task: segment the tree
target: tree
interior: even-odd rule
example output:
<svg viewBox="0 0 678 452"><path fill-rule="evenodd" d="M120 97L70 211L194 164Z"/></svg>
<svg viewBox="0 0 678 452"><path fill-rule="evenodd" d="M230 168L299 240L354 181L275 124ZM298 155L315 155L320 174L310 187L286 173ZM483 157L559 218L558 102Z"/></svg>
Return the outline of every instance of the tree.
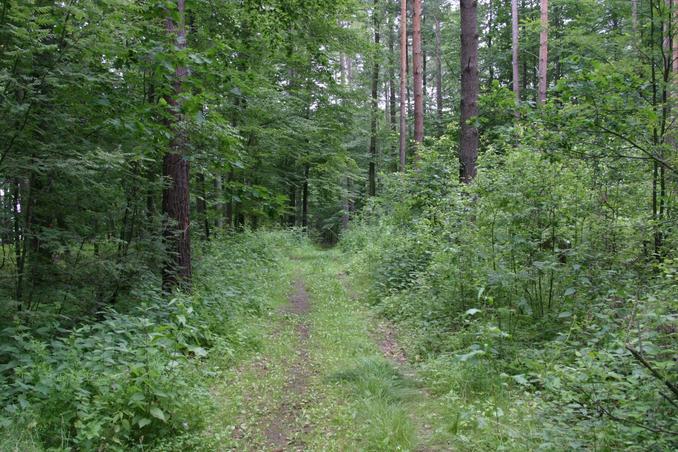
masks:
<svg viewBox="0 0 678 452"><path fill-rule="evenodd" d="M438 125L438 130L439 134L443 134L443 104L442 81L442 67L441 44L441 29L440 6L439 4L435 11L434 20L435 48L434 54L435 58L435 84L436 106L436 110Z"/></svg>
<svg viewBox="0 0 678 452"><path fill-rule="evenodd" d="M541 104L545 103L547 90L548 54L548 29L549 25L548 12L549 3L548 0L541 0L540 5L540 30L539 53L538 82L538 103Z"/></svg>
<svg viewBox="0 0 678 452"><path fill-rule="evenodd" d="M408 52L407 25L407 0L401 0L400 27L400 123L399 146L400 170L404 172L406 163L407 139L407 100L408 96L407 91L407 56Z"/></svg>
<svg viewBox="0 0 678 452"><path fill-rule="evenodd" d="M163 176L168 180L163 192L162 208L166 218L163 234L169 254L163 272L163 289L168 292L178 285L184 288L190 288L192 274L189 205L189 163L186 157L188 143L179 99L182 92L182 84L188 75L188 68L178 65L175 71L172 93L165 96L165 100L170 107L170 116L168 124L172 136L168 153L163 157ZM185 0L177 0L177 23L171 16L166 19L166 33L175 40L176 51L180 52L187 48L187 36L185 22Z"/></svg>
<svg viewBox="0 0 678 452"><path fill-rule="evenodd" d="M395 47L394 14L390 7L387 9L388 19L387 23L388 31L388 79L387 83L388 89L388 121L390 126L391 132L395 133L397 129L396 119L397 115L396 110L397 98L395 85L396 81L395 70Z"/></svg>
<svg viewBox="0 0 678 452"><path fill-rule="evenodd" d="M479 135L477 126L473 122L478 114L479 79L478 62L477 0L460 0L461 36L461 80L460 133L460 178L463 183L470 183L476 175L476 164L479 142Z"/></svg>
<svg viewBox="0 0 678 452"><path fill-rule="evenodd" d="M414 119L415 123L414 130L414 138L417 143L422 143L424 138L424 115L423 60L422 37L421 23L422 21L422 0L413 0L413 71L414 93Z"/></svg>
<svg viewBox="0 0 678 452"><path fill-rule="evenodd" d="M379 73L379 68L378 51L380 43L379 20L379 16L378 9L380 4L378 0L374 0L373 20L374 34L374 42L375 46L372 67L371 83L370 134L369 154L370 158L368 172L368 196L376 196L376 170L377 148L378 95Z"/></svg>
<svg viewBox="0 0 678 452"><path fill-rule="evenodd" d="M512 66L513 88L517 104L521 101L520 83L519 49L519 23L518 4L518 0L511 0L512 35ZM520 114L516 109L516 115Z"/></svg>

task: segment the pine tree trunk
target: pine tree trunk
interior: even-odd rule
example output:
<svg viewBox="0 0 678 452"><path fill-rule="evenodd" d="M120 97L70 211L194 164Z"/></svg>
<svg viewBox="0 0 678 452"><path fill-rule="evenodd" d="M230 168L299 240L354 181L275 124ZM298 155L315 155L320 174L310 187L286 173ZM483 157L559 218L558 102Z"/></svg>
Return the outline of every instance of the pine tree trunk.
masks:
<svg viewBox="0 0 678 452"><path fill-rule="evenodd" d="M407 145L407 105L406 100L408 96L407 91L407 13L407 0L401 0L400 33L400 137L399 146L400 168L401 173L405 170Z"/></svg>
<svg viewBox="0 0 678 452"><path fill-rule="evenodd" d="M183 137L173 139L172 152L164 157L163 164L163 174L168 180L169 186L163 190L163 211L167 218L164 230L164 237L168 254L167 262L163 272L163 290L170 291L178 285L186 289L190 288L192 272L191 259L189 208L189 165L182 155L175 152L185 145Z"/></svg>
<svg viewBox="0 0 678 452"><path fill-rule="evenodd" d="M422 143L424 138L424 109L423 86L423 61L422 38L421 28L422 10L422 0L413 0L413 69L414 91L414 122L415 120L414 138L417 143Z"/></svg>
<svg viewBox="0 0 678 452"><path fill-rule="evenodd" d="M368 196L376 196L376 171L377 149L377 131L378 109L378 91L379 73L378 50L376 50L373 58L373 62L371 82L371 114L370 137L369 151L370 157L368 173ZM373 20L375 49L379 49L380 39L378 14L379 0L374 0Z"/></svg>
<svg viewBox="0 0 678 452"><path fill-rule="evenodd" d="M460 160L460 180L465 183L470 183L476 175L476 164L479 141L478 129L472 123L478 114L479 79L478 62L477 0L460 0L461 30L461 75Z"/></svg>
<svg viewBox="0 0 678 452"><path fill-rule="evenodd" d="M441 21L439 16L440 12L438 11L434 17L435 47L435 72L436 80L435 78L436 98L436 109L438 125L438 131L439 135L443 135L443 105L442 82L442 70L441 47Z"/></svg>
<svg viewBox="0 0 678 452"><path fill-rule="evenodd" d="M540 105L546 102L547 86L548 51L548 25L549 27L548 10L549 4L548 0L541 0L540 5L540 25L541 29L540 34L539 62L538 67L538 102Z"/></svg>
<svg viewBox="0 0 678 452"><path fill-rule="evenodd" d="M513 89L516 100L516 105L520 104L521 96L520 74L519 55L519 23L518 0L511 0L512 30L512 58L513 80ZM519 112L516 108L516 117L519 117Z"/></svg>
<svg viewBox="0 0 678 452"><path fill-rule="evenodd" d="M181 107L178 100L182 89L182 82L188 75L188 68L178 67L175 72L173 87L173 94L166 96L166 101L170 105L172 116L169 126L173 135L170 144L170 148L163 160L163 175L167 180L167 184L163 191L163 211L166 216L166 222L164 228L164 237L168 254L167 261L163 270L163 290L167 292L178 286L190 290L192 276L189 207L189 162L183 157L187 147L187 137L183 129ZM179 16L179 23L175 23L170 17L166 19L166 30L168 34L176 38L176 47L180 50L186 48L185 5L185 0L177 0L177 12Z"/></svg>

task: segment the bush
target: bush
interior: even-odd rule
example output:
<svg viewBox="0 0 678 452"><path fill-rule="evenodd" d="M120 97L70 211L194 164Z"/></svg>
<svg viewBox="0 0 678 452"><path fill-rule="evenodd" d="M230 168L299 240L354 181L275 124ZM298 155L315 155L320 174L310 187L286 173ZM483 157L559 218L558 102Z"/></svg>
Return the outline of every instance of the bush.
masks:
<svg viewBox="0 0 678 452"><path fill-rule="evenodd" d="M560 443L577 447L658 449L671 448L678 414L667 388L626 347L643 348L642 355L667 379L676 379L675 347L678 292L674 259L668 254L660 265L647 249L646 217L636 206L649 200L648 185L638 184L642 169L630 162L625 173L611 167L594 169L580 162L501 142L481 156L478 178L467 188L456 184L456 158L441 151L439 145L422 150L416 171L391 176L384 184L385 191L366 208L358 225L353 226L343 238L343 249L359 254L352 270L369 283L372 301L382 314L402 324L413 356L422 359L431 384L441 395L449 391L471 413L482 399L479 393L490 391L494 400L511 391L530 391L523 398L528 405L535 396L544 424L538 433L526 428L524 440L548 448Z"/></svg>
<svg viewBox="0 0 678 452"><path fill-rule="evenodd" d="M103 447L124 449L200 428L210 405L206 382L210 372L197 364L213 350L217 351L221 362L231 360L238 351L256 346L256 339L246 331L245 319L262 314L267 306L265 294L267 272L274 272L286 239L281 233L260 232L228 237L209 245L197 267L193 296L179 294L169 302L160 300L140 304L125 313L111 310L105 314L105 320L84 325L50 340L38 339L25 325L18 324L3 331L0 349L0 384L3 410L0 419L1 426L12 440L17 440L16 431L30 432L36 446L93 450Z"/></svg>

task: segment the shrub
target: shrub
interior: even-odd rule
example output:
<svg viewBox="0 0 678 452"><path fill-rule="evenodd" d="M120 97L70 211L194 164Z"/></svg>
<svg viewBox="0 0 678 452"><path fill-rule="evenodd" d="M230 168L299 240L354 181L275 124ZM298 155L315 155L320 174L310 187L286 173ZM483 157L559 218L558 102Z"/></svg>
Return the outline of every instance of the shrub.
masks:
<svg viewBox="0 0 678 452"><path fill-rule="evenodd" d="M208 368L197 364L213 350L224 356L219 361L228 363L238 351L256 346L256 338L246 331L246 319L262 314L266 308L265 290L267 273L274 270L286 239L279 233L260 232L228 237L208 246L199 262L193 296L178 294L172 299L141 302L127 312L107 311L104 320L83 325L73 330L63 330L53 339L37 338L26 326L19 324L3 329L0 344L0 389L2 408L0 425L8 435L8 441L19 441L16 431L30 432L37 448L48 447L94 450L103 447L125 449L200 428L206 413L211 407L207 388Z"/></svg>
<svg viewBox="0 0 678 452"><path fill-rule="evenodd" d="M674 259L668 254L660 264L647 250L646 240L651 232L639 226L647 221L636 205L648 199L647 186L638 183L642 169L630 163L625 174L610 167L596 169L572 159L565 160L538 150L494 143L497 147L481 155L479 175L473 184L465 188L450 180L456 177L456 161L437 146L421 150L417 170L393 176L384 183L385 192L366 208L359 223L346 233L342 247L359 254L352 270L368 281L372 301L381 313L405 326L412 355L424 360L424 370L436 392L454 394L456 403L467 404L471 413L484 396L478 394L490 391L494 400L515 389L531 392L522 399L537 398L544 424L539 432L525 430L525 441L535 441L547 448L559 443L582 447L670 449L678 413L665 385L626 348L643 348L642 355L666 380L676 373L675 348L678 291Z"/></svg>

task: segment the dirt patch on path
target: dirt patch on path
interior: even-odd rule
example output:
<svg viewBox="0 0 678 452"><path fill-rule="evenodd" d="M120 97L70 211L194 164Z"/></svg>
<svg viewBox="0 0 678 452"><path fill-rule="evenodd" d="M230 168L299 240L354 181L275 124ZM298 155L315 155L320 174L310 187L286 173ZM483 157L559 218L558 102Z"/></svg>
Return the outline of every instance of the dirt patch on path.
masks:
<svg viewBox="0 0 678 452"><path fill-rule="evenodd" d="M383 322L378 326L377 333L378 344L381 351L384 356L395 363L399 366L404 366L407 362L407 358L403 349L398 342L397 335L393 326L387 322Z"/></svg>
<svg viewBox="0 0 678 452"><path fill-rule="evenodd" d="M306 290L303 280L297 279L294 286L294 290L289 299L289 303L279 310L284 314L291 314L298 317L298 323L295 328L299 341L294 358L288 369L287 378L282 392L283 396L279 403L265 418L266 428L264 432L268 448L277 451L304 450L304 445L298 436L310 430L310 425L302 423L303 419L300 418L308 401L305 396L308 391L309 380L313 373L309 365L309 357L308 341L310 337L310 327L304 320L304 316L311 311L310 297Z"/></svg>
<svg viewBox="0 0 678 452"><path fill-rule="evenodd" d="M302 279L297 279L294 286L294 290L292 294L289 298L289 303L281 308L280 312L284 314L307 315L311 308L309 295L306 290L304 282Z"/></svg>

